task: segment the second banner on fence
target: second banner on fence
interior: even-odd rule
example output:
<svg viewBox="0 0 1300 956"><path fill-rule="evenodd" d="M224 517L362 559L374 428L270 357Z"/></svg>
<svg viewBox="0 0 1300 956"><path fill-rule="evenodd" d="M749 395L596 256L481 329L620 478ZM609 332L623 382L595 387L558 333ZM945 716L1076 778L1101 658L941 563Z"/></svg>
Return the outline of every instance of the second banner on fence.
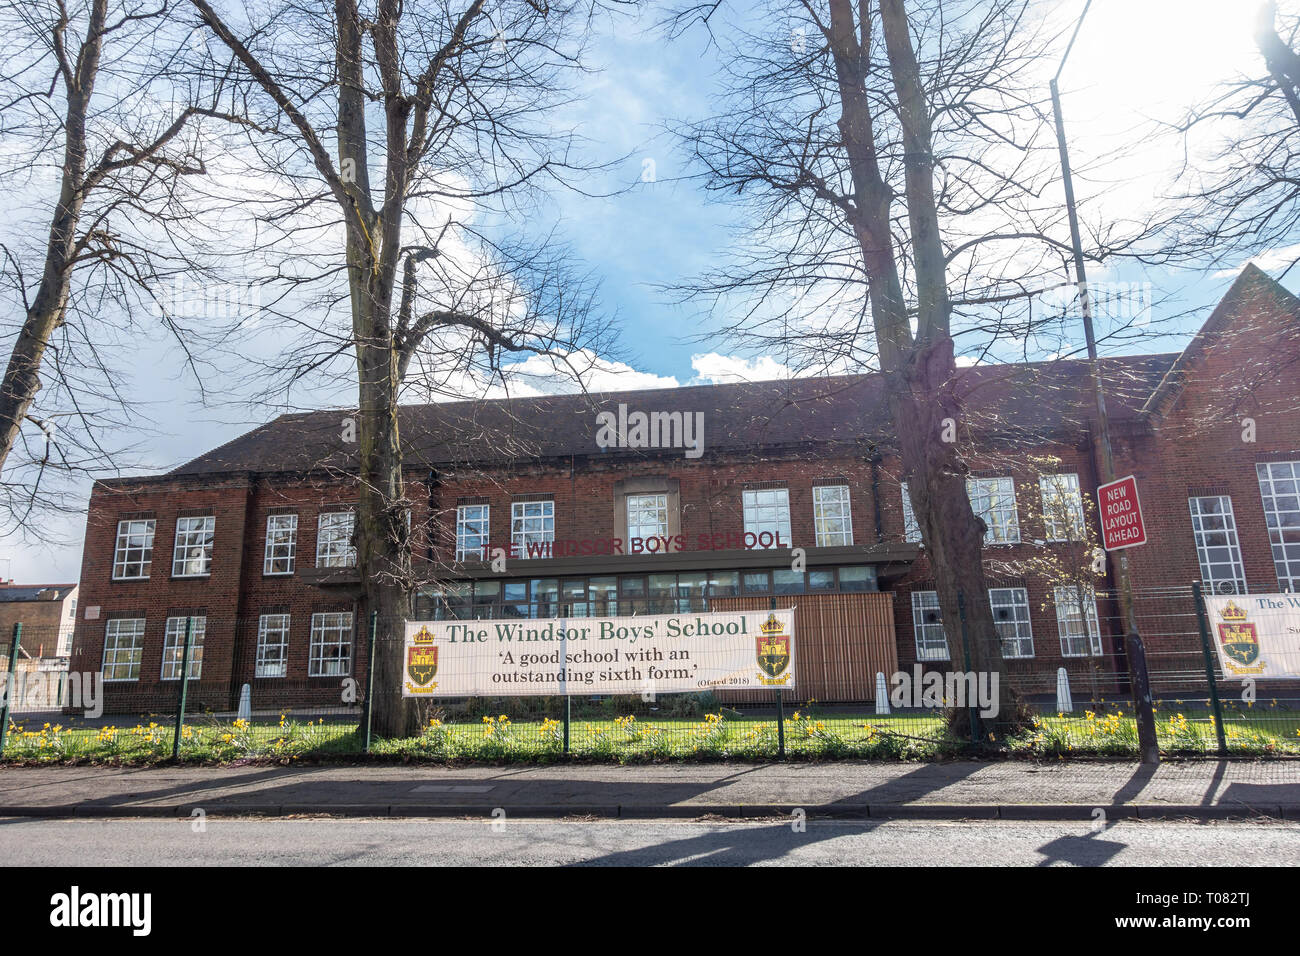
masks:
<svg viewBox="0 0 1300 956"><path fill-rule="evenodd" d="M792 610L668 614L631 617L433 621L408 621L405 630L403 696L420 698L479 696L658 694L725 689L788 689L794 686L795 660L794 615Z"/></svg>

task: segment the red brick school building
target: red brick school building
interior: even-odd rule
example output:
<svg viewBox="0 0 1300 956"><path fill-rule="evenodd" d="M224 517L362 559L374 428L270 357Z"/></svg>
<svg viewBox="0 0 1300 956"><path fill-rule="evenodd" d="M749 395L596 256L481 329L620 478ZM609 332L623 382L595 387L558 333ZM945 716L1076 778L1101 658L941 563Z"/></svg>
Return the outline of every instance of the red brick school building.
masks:
<svg viewBox="0 0 1300 956"><path fill-rule="evenodd" d="M417 572L423 580L416 614L430 618L587 616L735 608L796 607L798 699L872 701L876 672L959 665L959 651L940 617L890 433L881 379L868 375L404 407L402 425ZM285 415L164 475L98 482L90 503L71 668L104 673L107 714L169 707L175 699L186 617L197 623L190 702L220 710L232 709L247 682L256 708L333 705L346 678L365 684L367 644L359 615L352 535L356 445L349 442L346 410ZM1144 595L1200 581L1217 593L1300 590L1300 300L1249 266L1182 352L1102 359L1118 474L1137 476L1150 542L1130 551L1135 585ZM1122 673L1122 643L1105 577L1092 576L1096 478L1087 362L1065 360L1017 365L979 365L958 370L969 418L958 426L971 468L968 493L985 522L991 598L1010 669L1032 691L1050 692L1058 666L1077 676ZM1199 667L1200 647L1183 639L1192 626L1142 621L1154 667ZM631 415L638 410L661 425L692 422L698 447L643 447ZM623 415L619 441L598 440L600 413ZM506 551L505 571L492 569L492 548ZM790 547L805 549L806 566L794 569Z"/></svg>

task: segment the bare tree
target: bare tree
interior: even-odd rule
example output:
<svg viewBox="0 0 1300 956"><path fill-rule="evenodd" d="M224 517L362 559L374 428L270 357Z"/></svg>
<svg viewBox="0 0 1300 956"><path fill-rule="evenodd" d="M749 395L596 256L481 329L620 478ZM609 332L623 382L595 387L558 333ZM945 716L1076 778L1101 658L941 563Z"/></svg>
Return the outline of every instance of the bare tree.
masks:
<svg viewBox="0 0 1300 956"><path fill-rule="evenodd" d="M600 4L542 0L466 1L462 4L378 0L370 9L342 0L329 7L270 2L226 16L207 0L189 0L202 23L228 52L247 119L273 131L252 144L283 194L259 213L259 252L280 261L272 280L288 298L312 296L310 310L283 308L286 319L298 325L305 348L287 376L293 381L349 355L356 371L359 498L355 532L363 611L378 612L382 638L374 669L374 728L381 735L410 733L417 715L401 698L400 622L411 614L412 588L422 575L413 567L399 406L404 380L416 373L431 392L465 387L454 379L480 372L490 381L513 356L543 355L579 374L603 344L589 282L578 281L555 246L506 240L511 218L529 215L528 200L545 186L566 186L587 169L578 157L581 143L555 119L565 102L568 75L581 72L582 39ZM349 320L343 328L330 326L331 311L346 301Z"/></svg>
<svg viewBox="0 0 1300 956"><path fill-rule="evenodd" d="M31 511L62 506L63 487L41 483L49 470L73 475L98 473L120 464L108 434L130 426L130 399L119 385L126 370L115 365L112 351L118 338L129 338L152 306L166 296L162 288L167 276L199 267L181 248L191 218L185 181L205 172L198 121L222 114L187 97L189 90L168 71L177 37L167 0L26 0L0 6L7 51L0 58L0 114L4 145L0 174L10 194L23 197L22 209L41 210L32 239L22 232L0 247L0 270L11 305L22 311L0 389L0 468L8 467L1 506L10 516L8 532L25 527ZM154 310L182 347L196 337L165 307Z"/></svg>
<svg viewBox="0 0 1300 956"><path fill-rule="evenodd" d="M1287 273L1300 261L1300 105L1300 13L1280 13L1275 2L1269 0L1259 6L1254 39L1260 55L1255 73L1222 84L1212 99L1193 108L1175 129L1185 136L1184 160L1174 174L1173 200L1178 212L1165 243L1149 257L1151 261L1201 265L1238 264L1243 257L1272 252Z"/></svg>
<svg viewBox="0 0 1300 956"><path fill-rule="evenodd" d="M988 598L983 557L985 526L968 502L963 442L977 422L959 394L955 339L993 361L1006 359L1061 320L1034 307L1034 296L1066 275L1067 234L1060 206L1044 196L1057 173L1044 112L1042 58L1054 39L1032 0L969 2L913 0L801 0L797 5L773 3L728 29L715 28L722 0L679 11L670 22L674 32L703 21L723 46L728 90L717 116L681 130L699 163L706 188L752 209L753 237L732 262L683 288L683 293L736 316L729 329L752 346L771 348L800 370L879 371L886 383L897 446L949 634L955 632L963 598L974 668L1006 672ZM1092 258L1129 254L1151 225L1134 221L1093 237ZM997 730L1006 733L1023 721L1023 709L1005 679ZM951 711L953 729L965 732L966 712Z"/></svg>

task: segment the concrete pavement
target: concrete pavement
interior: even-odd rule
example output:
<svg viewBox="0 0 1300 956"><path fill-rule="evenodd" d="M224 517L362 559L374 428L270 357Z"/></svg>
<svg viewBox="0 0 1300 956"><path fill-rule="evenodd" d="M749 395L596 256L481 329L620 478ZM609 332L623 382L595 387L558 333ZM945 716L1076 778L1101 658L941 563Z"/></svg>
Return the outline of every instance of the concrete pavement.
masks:
<svg viewBox="0 0 1300 956"><path fill-rule="evenodd" d="M222 816L322 814L357 817L489 817L498 809L510 817L695 818L703 817L750 818L804 812L811 818L883 819L900 818L1036 820L1082 819L1257 818L1300 820L1300 761L1206 761L1165 764L1152 768L1130 763L1066 762L1040 765L1024 762L873 763L844 761L828 763L603 765L580 764L452 768L418 765L325 765L122 768L87 766L0 769L0 816L79 817L189 817L195 809Z"/></svg>

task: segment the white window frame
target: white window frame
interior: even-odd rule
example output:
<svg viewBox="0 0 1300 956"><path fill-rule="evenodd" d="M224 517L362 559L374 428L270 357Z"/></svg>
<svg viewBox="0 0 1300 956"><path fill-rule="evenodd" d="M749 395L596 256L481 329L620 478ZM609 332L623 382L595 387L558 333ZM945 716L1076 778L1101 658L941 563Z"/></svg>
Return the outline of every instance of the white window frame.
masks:
<svg viewBox="0 0 1300 956"><path fill-rule="evenodd" d="M998 544L1017 544L1021 541L1013 478L1006 476L967 479L967 492L973 511L986 522L985 545Z"/></svg>
<svg viewBox="0 0 1300 956"><path fill-rule="evenodd" d="M910 497L908 481L900 482L905 543L922 543L922 533L916 518Z"/></svg>
<svg viewBox="0 0 1300 956"><path fill-rule="evenodd" d="M125 519L118 522L114 553L112 576L112 580L145 580L150 577L156 526L156 519ZM140 573L134 574L124 573L131 568L138 568ZM133 560L133 554L138 554L137 558Z"/></svg>
<svg viewBox="0 0 1300 956"><path fill-rule="evenodd" d="M139 680L145 637L146 618L114 618L106 621L104 647L101 666L101 674L104 682L130 682ZM109 676L125 666L127 676Z"/></svg>
<svg viewBox="0 0 1300 956"><path fill-rule="evenodd" d="M772 533L777 537L767 549L776 548L779 540L782 547L792 547L788 488L742 490L742 501L745 534L754 534L756 538L754 549L766 549L756 540L763 533Z"/></svg>
<svg viewBox="0 0 1300 956"><path fill-rule="evenodd" d="M166 619L160 679L164 681L179 680L184 650L185 633L187 616L173 616ZM206 616L194 616L189 661L189 680L197 680L201 678L204 639L206 628Z"/></svg>
<svg viewBox="0 0 1300 956"><path fill-rule="evenodd" d="M1256 466L1262 506L1264 512L1279 590L1283 592L1300 593L1300 461L1258 462Z"/></svg>
<svg viewBox="0 0 1300 956"><path fill-rule="evenodd" d="M1227 494L1189 497L1188 502L1198 562L1203 586L1208 594L1247 594L1247 585L1231 499ZM1227 560L1210 560L1211 549L1227 551ZM1222 536L1223 543L1213 543L1211 536Z"/></svg>
<svg viewBox="0 0 1300 956"><path fill-rule="evenodd" d="M989 588L989 599L995 625L1001 639L1003 659L1028 659L1034 657L1034 649L1030 608L1027 589L1018 587ZM1000 620L1000 612L1009 612L1010 617Z"/></svg>
<svg viewBox="0 0 1300 956"><path fill-rule="evenodd" d="M664 493L651 493L649 494L629 494L625 496L625 514L628 540L668 537L668 495Z"/></svg>
<svg viewBox="0 0 1300 956"><path fill-rule="evenodd" d="M1091 589L1084 589L1084 608L1079 607L1079 592L1076 586L1059 586L1054 588L1053 595L1062 656L1071 658L1096 657L1102 655L1101 634L1095 594ZM1071 650L1076 647L1080 650Z"/></svg>
<svg viewBox="0 0 1300 956"><path fill-rule="evenodd" d="M291 616L285 612L259 615L255 669L255 678L287 678L288 650Z"/></svg>
<svg viewBox="0 0 1300 956"><path fill-rule="evenodd" d="M816 547L829 547L850 546L854 544L851 511L851 493L848 485L815 485L813 489L815 543Z"/></svg>
<svg viewBox="0 0 1300 956"><path fill-rule="evenodd" d="M266 529L266 540L264 558L264 576L288 576L294 574L296 563L296 546L298 526L298 515L294 513L268 515ZM277 563L282 563L286 566L276 570Z"/></svg>
<svg viewBox="0 0 1300 956"><path fill-rule="evenodd" d="M1046 540L1052 542L1085 541L1085 520L1080 482L1077 473L1058 473L1039 477L1040 496Z"/></svg>
<svg viewBox="0 0 1300 956"><path fill-rule="evenodd" d="M913 591L911 597L916 657L917 661L950 661L950 649L942 619L942 614L937 596L937 591ZM942 640L941 650L934 637L935 629ZM937 619L933 622L927 623L924 618L931 613Z"/></svg>
<svg viewBox="0 0 1300 956"><path fill-rule="evenodd" d="M320 612L312 614L308 673L309 677L333 677L348 676L352 670L353 616L351 612ZM342 649L344 653L327 656L326 649ZM342 670L337 667L341 662Z"/></svg>
<svg viewBox="0 0 1300 956"><path fill-rule="evenodd" d="M177 519L173 555L172 576L176 578L210 577L213 558L215 535L215 515L181 517ZM197 560L199 570L189 570Z"/></svg>
<svg viewBox="0 0 1300 956"><path fill-rule="evenodd" d="M318 520L316 550L316 567L321 568L348 568L356 565L356 550L352 540L355 523L355 512L349 509L319 513Z"/></svg>
<svg viewBox="0 0 1300 956"><path fill-rule="evenodd" d="M534 556L528 553L528 545L553 545L555 536L554 499L539 499L533 500L511 502L511 541L516 557L526 559ZM540 557L551 557L550 549L546 547Z"/></svg>
<svg viewBox="0 0 1300 956"><path fill-rule="evenodd" d="M489 542L490 520L490 504L477 504L475 505L461 505L457 507L455 561L464 561L471 557L483 560L486 556ZM478 541L477 546L469 546L472 541Z"/></svg>

